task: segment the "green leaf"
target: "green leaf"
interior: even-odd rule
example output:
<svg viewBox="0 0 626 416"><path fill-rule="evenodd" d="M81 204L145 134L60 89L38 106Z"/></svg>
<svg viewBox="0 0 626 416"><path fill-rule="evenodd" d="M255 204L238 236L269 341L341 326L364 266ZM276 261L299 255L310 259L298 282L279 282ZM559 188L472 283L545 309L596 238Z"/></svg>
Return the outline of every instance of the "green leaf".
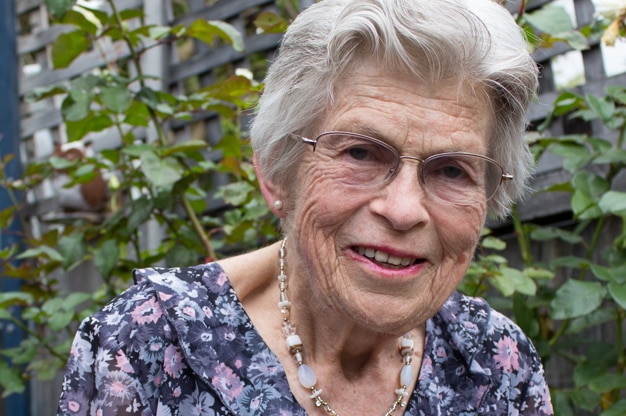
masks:
<svg viewBox="0 0 626 416"><path fill-rule="evenodd" d="M590 412L596 409L600 404L600 399L601 397L599 393L583 388L584 389L579 389L572 392L571 397L574 403L579 407Z"/></svg>
<svg viewBox="0 0 626 416"><path fill-rule="evenodd" d="M176 153L182 153L198 151L206 149L208 145L206 141L200 140L185 140L187 141L182 141L163 149L161 152L161 156L168 156L172 155Z"/></svg>
<svg viewBox="0 0 626 416"><path fill-rule="evenodd" d="M223 198L225 202L234 206L239 206L243 204L248 200L249 194L255 190L253 186L247 182L243 181L233 182L222 187L221 186L220 193L221 197Z"/></svg>
<svg viewBox="0 0 626 416"><path fill-rule="evenodd" d="M57 249L63 257L62 265L67 270L83 261L86 251L86 242L84 241L84 237L82 233L78 233L61 237L58 242Z"/></svg>
<svg viewBox="0 0 626 416"><path fill-rule="evenodd" d="M155 40L159 40L166 37L167 36L171 33L171 28L167 26L151 26L149 29L148 33L150 38Z"/></svg>
<svg viewBox="0 0 626 416"><path fill-rule="evenodd" d="M80 140L88 134L102 131L112 126L113 126L113 121L107 116L103 114L96 114L90 113L88 116L81 120L73 122L66 119L66 129L68 136L68 140L71 142Z"/></svg>
<svg viewBox="0 0 626 416"><path fill-rule="evenodd" d="M147 198L143 197L132 202L130 214L128 218L127 227L128 232L132 233L150 218L152 212L153 206L152 201Z"/></svg>
<svg viewBox="0 0 626 416"><path fill-rule="evenodd" d="M540 241L546 241L555 239L559 239L572 244L583 242L584 240L581 236L573 232L559 228L555 227L538 227L532 231L530 235L533 240Z"/></svg>
<svg viewBox="0 0 626 416"><path fill-rule="evenodd" d="M621 164L626 163L626 150L622 149L609 148L605 151L601 152L599 156L594 159L593 164L610 164L612 163L617 164Z"/></svg>
<svg viewBox="0 0 626 416"><path fill-rule="evenodd" d="M66 310L75 310L78 305L91 299L91 294L82 292L73 292L66 297L63 303L63 308Z"/></svg>
<svg viewBox="0 0 626 416"><path fill-rule="evenodd" d="M498 238L491 236L489 236L484 238L481 242L481 246L486 249L496 250L500 251L505 249L506 247L506 243L502 240Z"/></svg>
<svg viewBox="0 0 626 416"><path fill-rule="evenodd" d="M605 323L613 321L616 319L617 315L615 308L600 308L590 313L571 320L569 326L567 327L566 334L576 334L588 328L595 327Z"/></svg>
<svg viewBox="0 0 626 416"><path fill-rule="evenodd" d="M105 241L96 248L93 255L94 265L100 274L105 280L110 277L115 267L120 256L120 248L116 239L110 239Z"/></svg>
<svg viewBox="0 0 626 416"><path fill-rule="evenodd" d="M522 328L525 334L532 337L536 336L539 332L539 324L534 312L531 307L529 307L526 297L519 294L516 294L513 299L513 310L516 323Z"/></svg>
<svg viewBox="0 0 626 416"><path fill-rule="evenodd" d="M610 282L625 283L620 281L616 278L615 273L614 274L615 269L611 267L606 267L595 264L591 264L591 269L595 277L606 282Z"/></svg>
<svg viewBox="0 0 626 416"><path fill-rule="evenodd" d="M556 268L565 267L573 269L579 269L583 267L587 267L591 265L590 261L586 259L581 257L571 256L560 256L562 257L557 257L552 260L550 264L552 268Z"/></svg>
<svg viewBox="0 0 626 416"><path fill-rule="evenodd" d="M578 218L583 219L593 219L602 216L602 212L598 204L598 202L602 195L609 190L610 184L603 178L590 172L583 171L576 173L573 182L575 187L575 191L572 197L571 202L572 209Z"/></svg>
<svg viewBox="0 0 626 416"><path fill-rule="evenodd" d="M564 416L575 416L572 406L570 397L571 393L568 391L557 390L552 392L553 399L553 403L555 415Z"/></svg>
<svg viewBox="0 0 626 416"><path fill-rule="evenodd" d="M601 413L600 416L623 416L626 412L626 399L621 399L606 410Z"/></svg>
<svg viewBox="0 0 626 416"><path fill-rule="evenodd" d="M111 86L107 86L101 87L101 98L104 105L110 110L116 113L124 113L129 108L133 101L133 97L126 87L122 85L113 85Z"/></svg>
<svg viewBox="0 0 626 416"><path fill-rule="evenodd" d="M535 295L537 287L535 282L527 276L521 271L517 269L507 267L503 267L501 270L504 276L514 282L515 292L532 296Z"/></svg>
<svg viewBox="0 0 626 416"><path fill-rule="evenodd" d="M597 97L588 93L585 98L590 108L603 122L607 122L609 120L614 116L615 112L615 105L612 100L604 98Z"/></svg>
<svg viewBox="0 0 626 416"><path fill-rule="evenodd" d="M570 91L565 91L559 95L554 104L554 114L558 116L568 114L573 110L581 106L584 100L582 97Z"/></svg>
<svg viewBox="0 0 626 416"><path fill-rule="evenodd" d="M558 320L578 317L590 313L598 308L601 304L607 292L607 288L597 282L593 282L574 280L570 279L557 290L556 295L551 304L552 310L552 317Z"/></svg>
<svg viewBox="0 0 626 416"><path fill-rule="evenodd" d="M609 214L622 215L626 215L626 192L609 191L602 195L598 204L603 213Z"/></svg>
<svg viewBox="0 0 626 416"><path fill-rule="evenodd" d="M62 310L62 311L57 312L50 316L48 320L48 326L51 330L56 331L60 331L64 329L69 325L72 320L74 315L73 311Z"/></svg>
<svg viewBox="0 0 626 416"><path fill-rule="evenodd" d="M62 22L65 24L71 24L93 35L97 35L102 29L102 23L92 11L79 6L67 12L63 18Z"/></svg>
<svg viewBox="0 0 626 416"><path fill-rule="evenodd" d="M515 282L501 274L498 273L493 275L490 280L491 284L502 293L505 297L509 297L515 293Z"/></svg>
<svg viewBox="0 0 626 416"><path fill-rule="evenodd" d="M148 108L144 103L137 101L133 101L130 106L127 110L125 114L124 123L128 124L132 126L142 127L146 127L149 125L150 115Z"/></svg>
<svg viewBox="0 0 626 416"><path fill-rule="evenodd" d="M592 155L588 148L582 144L570 142L563 142L561 143L555 143L549 147L550 152L563 158L563 167L571 173L575 173L590 162Z"/></svg>
<svg viewBox="0 0 626 416"><path fill-rule="evenodd" d="M199 260L200 256L196 251L179 244L180 245L175 245L167 252L166 259L166 264L171 267L187 266L191 266L197 264Z"/></svg>
<svg viewBox="0 0 626 416"><path fill-rule="evenodd" d="M45 0L46 5L48 10L55 18L59 20L73 7L77 0Z"/></svg>
<svg viewBox="0 0 626 416"><path fill-rule="evenodd" d="M87 117L90 112L90 108L93 98L93 94L91 91L79 90L73 90L63 101L61 109L64 120L69 121L80 121Z"/></svg>
<svg viewBox="0 0 626 416"><path fill-rule="evenodd" d="M586 37L579 32L575 30L569 30L571 31L562 32L554 35L555 40L561 40L567 43L568 45L577 50L584 50L589 48L588 42Z"/></svg>
<svg viewBox="0 0 626 416"><path fill-rule="evenodd" d="M584 387L588 387L593 381L606 375L608 370L604 364L588 360L585 359L576 365L573 373L572 380L574 381L574 385L578 388Z"/></svg>
<svg viewBox="0 0 626 416"><path fill-rule="evenodd" d="M147 144L132 144L134 145L129 145L122 148L121 152L127 155L135 157L140 157L145 154L150 153L154 154L155 150L154 146Z"/></svg>
<svg viewBox="0 0 626 416"><path fill-rule="evenodd" d="M230 44L236 51L241 52L244 50L244 43L240 33L234 26L222 21L209 21L201 19L198 19L190 25L185 35L187 35L202 41L210 45L216 36Z"/></svg>
<svg viewBox="0 0 626 416"><path fill-rule="evenodd" d="M49 259L54 261L63 262L64 258L58 251L50 247L46 246L39 246L26 250L16 257L19 259L34 258L42 256Z"/></svg>
<svg viewBox="0 0 626 416"><path fill-rule="evenodd" d="M26 305L31 304L34 300L32 294L23 292L5 292L0 294L0 307L6 307L17 304L18 305Z"/></svg>
<svg viewBox="0 0 626 416"><path fill-rule="evenodd" d="M539 267L535 266L533 267L528 267L523 270L524 275L534 280L539 279L551 279L555 277L555 273L553 271Z"/></svg>
<svg viewBox="0 0 626 416"><path fill-rule="evenodd" d="M151 152L147 152L141 155L141 171L145 174L147 179L157 188L164 188L172 185L182 177L183 173L183 168L176 159L171 158L161 158Z"/></svg>
<svg viewBox="0 0 626 416"><path fill-rule="evenodd" d="M591 383L590 386L591 389L599 393L606 393L616 389L622 389L626 388L626 378L624 375L611 373L607 373L600 377L595 378Z"/></svg>
<svg viewBox="0 0 626 416"><path fill-rule="evenodd" d="M16 211L16 207L12 206L8 206L7 208L0 210L0 229L8 227L11 222L13 221L14 215Z"/></svg>
<svg viewBox="0 0 626 416"><path fill-rule="evenodd" d="M609 293L615 301L622 309L626 309L626 284L609 283L608 287Z"/></svg>
<svg viewBox="0 0 626 416"><path fill-rule="evenodd" d="M254 21L254 25L258 28L262 29L263 33L281 33L285 32L288 26L287 20L281 17L274 13L270 12L264 12L259 14Z"/></svg>
<svg viewBox="0 0 626 416"><path fill-rule="evenodd" d="M90 47L91 43L83 31L79 30L59 35L52 45L52 60L54 69L60 69L67 68L73 61Z"/></svg>
<svg viewBox="0 0 626 416"><path fill-rule="evenodd" d="M9 363L4 360L0 360L0 386L2 386L2 397L5 398L12 394L16 393L20 394L24 392L26 386L24 380L21 376L21 369L18 367L9 367Z"/></svg>
<svg viewBox="0 0 626 416"><path fill-rule="evenodd" d="M626 89L622 86L608 86L606 89L607 94L617 101L622 104L626 104Z"/></svg>
<svg viewBox="0 0 626 416"><path fill-rule="evenodd" d="M549 4L533 12L524 14L525 19L533 26L542 32L543 32L553 35L557 35L561 33L571 31L575 28L569 15L563 7Z"/></svg>

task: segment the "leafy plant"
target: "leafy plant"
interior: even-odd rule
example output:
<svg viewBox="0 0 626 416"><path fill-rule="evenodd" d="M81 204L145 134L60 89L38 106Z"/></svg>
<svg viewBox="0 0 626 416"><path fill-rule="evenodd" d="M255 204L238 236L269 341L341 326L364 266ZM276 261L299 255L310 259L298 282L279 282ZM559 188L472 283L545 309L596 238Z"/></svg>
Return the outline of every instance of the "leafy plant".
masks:
<svg viewBox="0 0 626 416"><path fill-rule="evenodd" d="M26 335L19 346L0 350L6 360L0 360L0 384L3 396L22 391L32 374L43 380L52 377L65 365L73 332L80 321L126 287L133 268L156 265L189 265L216 258L219 251L255 244L276 236L276 225L258 190L241 120L258 97L261 87L245 69L223 74L214 85L194 88L186 94L176 95L150 87L151 77L144 75L141 58L149 50L160 45L192 39L216 46L229 45L237 51L243 51L243 40L239 32L226 22L197 20L188 25L169 27L144 24L142 10L117 10L115 1L107 0L108 10L96 9L76 0L47 0L47 6L56 23L69 25L72 29L61 34L52 45L52 60L56 69L64 68L92 49L100 50L105 63L103 67L62 83L35 90L27 99L35 101L59 97L69 148L60 147L48 161L30 163L19 180L0 175L0 183L11 195L15 205L0 212L0 226L3 230L20 220L22 230L31 230L29 219L24 216L27 194L46 182L54 184L59 192L75 192L94 203L47 219L39 234L25 232L23 248L15 245L0 252L4 276L21 280L21 291L0 293L0 317L21 328ZM223 134L218 143L212 146L203 138L177 141L168 125L189 122L196 114L219 113ZM87 261L92 261L102 279L102 286L94 293L69 292L61 289L66 273ZM84 144L92 134L106 131L117 132L119 146L96 153L86 151ZM268 33L286 25L284 19L266 13L256 22ZM148 244L144 233L148 223L162 229L163 239ZM107 61L105 43L117 44L123 54ZM219 187L212 184L215 175L227 175L229 184ZM211 216L207 205L213 198L223 208ZM14 155L4 155L2 168ZM152 141L149 129L156 132Z"/></svg>
<svg viewBox="0 0 626 416"><path fill-rule="evenodd" d="M512 226L516 241L517 260L509 260L512 251L504 240L487 230L479 251L462 286L466 293L487 297L493 306L510 311L516 321L533 340L548 367L551 360L565 360L573 369L570 385L551 386L556 415L574 415L583 412L612 416L626 414L626 366L623 327L626 310L626 194L623 190L623 179L626 172L626 88L622 86L607 86L603 96L565 91L557 97L549 113L530 143L537 159L548 153L560 158L568 179L536 192L569 199L571 219L562 225L522 222L516 208L512 216ZM536 11L520 15L520 19L535 47L548 47L557 42L567 42L572 48L586 49L587 42L581 35L599 37L609 23L596 22L575 32L564 11L557 6L548 5ZM607 137L598 137L583 133L554 137L549 135L548 129L554 122L577 119L587 125L593 124L607 132ZM558 248L550 258L538 258L536 246ZM601 339L596 335L601 328L613 335L608 339Z"/></svg>

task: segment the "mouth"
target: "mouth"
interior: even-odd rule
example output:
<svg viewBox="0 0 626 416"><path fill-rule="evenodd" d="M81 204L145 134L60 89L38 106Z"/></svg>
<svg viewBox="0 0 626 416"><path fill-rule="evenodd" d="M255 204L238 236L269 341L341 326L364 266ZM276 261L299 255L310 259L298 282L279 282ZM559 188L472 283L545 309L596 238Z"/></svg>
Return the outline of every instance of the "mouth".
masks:
<svg viewBox="0 0 626 416"><path fill-rule="evenodd" d="M386 252L367 247L357 246L352 249L371 261L383 267L394 269L399 269L409 267L424 260L413 257L401 257L390 254Z"/></svg>

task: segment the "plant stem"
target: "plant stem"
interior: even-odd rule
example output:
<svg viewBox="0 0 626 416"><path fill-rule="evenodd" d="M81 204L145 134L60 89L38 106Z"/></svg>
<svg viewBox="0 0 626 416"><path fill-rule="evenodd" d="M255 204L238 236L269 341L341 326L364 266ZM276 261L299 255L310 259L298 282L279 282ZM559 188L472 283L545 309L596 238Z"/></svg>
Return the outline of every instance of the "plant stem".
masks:
<svg viewBox="0 0 626 416"><path fill-rule="evenodd" d="M527 267L532 266L532 257L530 251L530 245L528 236L524 229L519 213L517 205L514 205L512 209L512 218L515 232L522 257L523 262Z"/></svg>
<svg viewBox="0 0 626 416"><path fill-rule="evenodd" d="M54 348L47 342L40 335L33 331L19 319L11 315L10 321L17 326L31 337L35 338L37 340L38 344L42 346L52 355L63 362L67 361L67 356L61 354L54 350Z"/></svg>
<svg viewBox="0 0 626 416"><path fill-rule="evenodd" d="M196 232L200 238L205 248L207 256L210 261L216 260L216 255L210 242L204 230L189 201L185 196L181 200L186 212L190 212L194 215L189 215L193 228Z"/></svg>

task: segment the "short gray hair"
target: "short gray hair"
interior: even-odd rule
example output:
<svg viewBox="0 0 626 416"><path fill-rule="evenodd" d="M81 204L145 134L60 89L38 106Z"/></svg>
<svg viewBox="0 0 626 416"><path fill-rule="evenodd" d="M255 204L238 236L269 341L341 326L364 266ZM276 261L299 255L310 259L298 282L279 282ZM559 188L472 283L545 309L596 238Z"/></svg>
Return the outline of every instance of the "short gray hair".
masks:
<svg viewBox="0 0 626 416"><path fill-rule="evenodd" d="M492 0L324 0L303 11L290 26L282 41L277 58L270 66L251 132L251 142L264 178L281 186L288 186L303 152L310 149L287 138L289 133L314 134L315 124L332 104L334 88L343 75L355 70L367 61L391 71L401 71L414 77L417 83L431 85L446 80L477 86L486 92L495 117L489 144L490 156L503 165L506 171L514 176L514 180L501 187L490 203L490 211L500 217L506 214L512 202L521 198L526 190L534 160L524 139L526 124L526 111L532 100L538 84L537 67L530 54L520 28L507 10Z"/></svg>

